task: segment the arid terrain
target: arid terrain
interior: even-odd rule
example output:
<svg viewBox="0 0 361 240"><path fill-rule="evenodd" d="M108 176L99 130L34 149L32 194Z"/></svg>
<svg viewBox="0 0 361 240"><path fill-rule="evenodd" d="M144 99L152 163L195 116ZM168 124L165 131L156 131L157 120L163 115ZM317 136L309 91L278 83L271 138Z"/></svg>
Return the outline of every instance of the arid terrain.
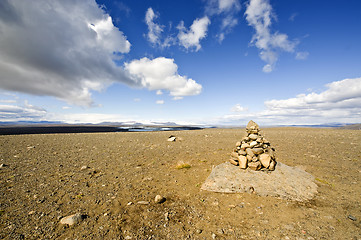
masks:
<svg viewBox="0 0 361 240"><path fill-rule="evenodd" d="M297 202L268 197L260 197L252 193L226 194L202 191L200 187L215 166L228 160L232 149L245 133L244 129L211 129L170 132L133 132L18 135L0 136L0 202L0 238L5 239L353 239L361 239L361 130L297 128L263 128L262 132L276 150L277 161L292 166L298 166L313 175L318 186L318 193L314 199L308 202ZM83 214L83 220L71 226L60 224L60 218L77 213ZM165 203L154 203L154 197L159 194L166 198ZM171 134L179 138L174 142L166 141Z"/></svg>

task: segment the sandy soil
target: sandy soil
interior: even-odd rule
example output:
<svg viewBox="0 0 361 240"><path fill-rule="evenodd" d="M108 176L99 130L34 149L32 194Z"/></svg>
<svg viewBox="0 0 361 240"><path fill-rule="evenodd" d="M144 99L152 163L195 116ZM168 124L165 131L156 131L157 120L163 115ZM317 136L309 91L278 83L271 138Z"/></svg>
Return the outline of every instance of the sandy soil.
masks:
<svg viewBox="0 0 361 240"><path fill-rule="evenodd" d="M361 130L349 130L295 128L263 128L264 135L276 149L277 160L291 166L299 166L316 177L319 192L313 200L305 203L294 202L270 197L260 197L251 193L227 194L201 191L200 186L209 175L213 167L228 160L230 154L236 143L244 134L244 129L213 129L172 132L111 133L56 134L0 136L0 164L7 164L0 168L0 238L9 239L213 239L361 239ZM70 226L59 224L61 218L78 212L87 216L80 223ZM154 197L159 194L167 198L161 205L154 202ZM183 141L167 142L169 135L181 137ZM176 169L179 163L190 164L190 168ZM138 201L149 201L146 205L137 204ZM85 165L90 168L80 170Z"/></svg>

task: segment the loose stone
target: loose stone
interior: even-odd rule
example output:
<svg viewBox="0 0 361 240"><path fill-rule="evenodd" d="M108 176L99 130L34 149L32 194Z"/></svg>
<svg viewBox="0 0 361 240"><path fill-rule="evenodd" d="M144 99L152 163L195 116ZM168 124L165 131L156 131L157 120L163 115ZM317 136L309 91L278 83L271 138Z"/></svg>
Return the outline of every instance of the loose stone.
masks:
<svg viewBox="0 0 361 240"><path fill-rule="evenodd" d="M271 158L269 154L264 153L260 155L259 158L260 161L262 165L266 168L268 168L270 164Z"/></svg>
<svg viewBox="0 0 361 240"><path fill-rule="evenodd" d="M238 153L240 155L246 155L247 153L243 150L239 150Z"/></svg>
<svg viewBox="0 0 361 240"><path fill-rule="evenodd" d="M261 165L260 162L250 162L249 161L248 166L251 170L253 170L257 171L261 169Z"/></svg>
<svg viewBox="0 0 361 240"><path fill-rule="evenodd" d="M89 167L85 165L81 167L80 170L85 170L89 168Z"/></svg>
<svg viewBox="0 0 361 240"><path fill-rule="evenodd" d="M238 155L240 155L236 152L232 152L231 155L232 158L238 158Z"/></svg>
<svg viewBox="0 0 361 240"><path fill-rule="evenodd" d="M258 155L262 153L263 153L263 148L253 148L252 150L254 154Z"/></svg>
<svg viewBox="0 0 361 240"><path fill-rule="evenodd" d="M252 141L250 144L251 149L252 148L255 147L258 143L256 141Z"/></svg>
<svg viewBox="0 0 361 240"><path fill-rule="evenodd" d="M242 155L238 157L239 161L239 167L242 169L246 169L247 167L247 158L244 156Z"/></svg>
<svg viewBox="0 0 361 240"><path fill-rule="evenodd" d="M160 195L157 195L155 198L155 203L161 204L162 203L166 201L166 198Z"/></svg>
<svg viewBox="0 0 361 240"><path fill-rule="evenodd" d="M240 165L238 163L238 161L237 161L232 158L228 160L230 161L229 162L234 165L236 166Z"/></svg>
<svg viewBox="0 0 361 240"><path fill-rule="evenodd" d="M255 134L254 135L253 133L248 136L251 140L256 140L259 136Z"/></svg>
<svg viewBox="0 0 361 240"><path fill-rule="evenodd" d="M244 143L241 145L241 149L244 150L250 147L251 146L247 143Z"/></svg>
<svg viewBox="0 0 361 240"><path fill-rule="evenodd" d="M70 215L61 219L60 222L62 224L73 225L77 223L78 223L83 220L84 216L78 213L76 214Z"/></svg>
<svg viewBox="0 0 361 240"><path fill-rule="evenodd" d="M247 155L250 155L248 156L253 157L254 155L253 151L251 150L253 149L247 148L246 151Z"/></svg>

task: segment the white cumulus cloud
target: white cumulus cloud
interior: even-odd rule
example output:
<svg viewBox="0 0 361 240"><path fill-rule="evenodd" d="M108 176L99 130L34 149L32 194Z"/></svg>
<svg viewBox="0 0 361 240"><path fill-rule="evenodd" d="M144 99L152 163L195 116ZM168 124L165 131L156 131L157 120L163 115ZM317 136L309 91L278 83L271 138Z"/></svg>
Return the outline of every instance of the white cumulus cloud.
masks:
<svg viewBox="0 0 361 240"><path fill-rule="evenodd" d="M184 26L184 22L182 20L180 23L177 27L179 30L178 36L179 44L188 50L188 49L193 48L195 48L195 51L199 51L201 49L200 40L201 40L206 37L209 24L211 23L209 18L206 16L204 17L199 19L195 19L189 29L188 29Z"/></svg>
<svg viewBox="0 0 361 240"><path fill-rule="evenodd" d="M154 21L160 16L157 14L155 14L152 8L148 8L146 13L145 20L148 27L148 32L147 37L148 39L151 43L157 45L155 44L161 45L161 39L160 41L161 35L161 34L163 31L164 26L158 24Z"/></svg>
<svg viewBox="0 0 361 240"><path fill-rule="evenodd" d="M256 120L265 124L313 124L336 123L361 123L361 78L353 78L332 82L326 85L326 90L319 93L312 92L307 94L300 94L293 98L283 99L279 100L275 99L264 102L266 108L262 111L228 115L219 120L225 122L235 122L246 121L250 119Z"/></svg>
<svg viewBox="0 0 361 240"><path fill-rule="evenodd" d="M255 29L255 33L252 38L251 43L261 50L260 55L262 60L266 62L266 64L263 68L263 72L272 72L278 59L278 52L280 51L293 52L298 42L289 40L287 35L283 33L276 32L272 33L271 29L272 21L275 17L273 13L272 8L268 0L250 0L245 13L247 22L251 26Z"/></svg>
<svg viewBox="0 0 361 240"><path fill-rule="evenodd" d="M182 76L178 74L178 66L175 64L173 59L161 57L156 58L151 60L151 59L145 57L139 60L134 60L128 63L125 63L125 68L130 74L133 78L137 79L141 86L149 89L150 90L168 90L171 96L177 97L181 97L195 95L201 94L202 86L192 79Z"/></svg>
<svg viewBox="0 0 361 240"><path fill-rule="evenodd" d="M132 87L146 87L151 88L152 84L148 85L141 81L118 64L123 54L127 54L130 50L131 45L124 34L113 23L111 16L104 11L94 0L39 0L35 1L9 0L1 0L0 8L0 88L5 90L43 96L52 96L72 104L83 106L96 106L92 99L92 92L102 90L114 83L122 83ZM158 86L158 89L170 89L173 96L180 96L193 95L200 86L191 79L180 76L175 72L173 77L177 84L173 87L167 86ZM149 39L154 42L158 41L157 35L161 33L161 27L153 22L157 16L150 7L147 12L146 20L152 30ZM149 76L149 72L142 74L137 71L137 75ZM171 59L172 64L176 66Z"/></svg>
<svg viewBox="0 0 361 240"><path fill-rule="evenodd" d="M0 88L7 90L23 92L31 94L53 96L73 104L88 106L92 105L91 90L100 90L116 80L129 85L135 85L134 81L128 77L122 68L116 66L113 59L117 57L116 53L128 53L131 45L122 32L113 25L111 17L102 10L94 0L77 0L73 1L67 0L62 1L48 0L27 1L15 0L1 0L0 10Z"/></svg>
<svg viewBox="0 0 361 240"><path fill-rule="evenodd" d="M164 104L164 100L158 100L157 99L156 104L161 104L159 105Z"/></svg>

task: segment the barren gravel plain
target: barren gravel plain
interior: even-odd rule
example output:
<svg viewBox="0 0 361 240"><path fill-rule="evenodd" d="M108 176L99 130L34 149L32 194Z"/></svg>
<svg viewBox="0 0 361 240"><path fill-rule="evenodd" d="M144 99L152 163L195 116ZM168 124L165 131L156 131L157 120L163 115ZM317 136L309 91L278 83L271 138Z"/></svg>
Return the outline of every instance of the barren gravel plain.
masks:
<svg viewBox="0 0 361 240"><path fill-rule="evenodd" d="M260 197L252 193L226 194L202 191L200 187L215 166L227 161L233 148L245 133L244 129L211 129L170 132L136 132L18 135L0 136L0 239L300 239L361 239L361 130L301 128L265 128L261 126L262 132L276 150L277 161L292 166L298 166L310 173L316 178L318 193L313 200L306 202L294 202L271 197ZM70 226L59 223L62 218L76 213L82 214L82 221ZM163 195L167 200L163 203L154 203L155 195ZM177 136L179 141L171 142L166 141L171 134Z"/></svg>

